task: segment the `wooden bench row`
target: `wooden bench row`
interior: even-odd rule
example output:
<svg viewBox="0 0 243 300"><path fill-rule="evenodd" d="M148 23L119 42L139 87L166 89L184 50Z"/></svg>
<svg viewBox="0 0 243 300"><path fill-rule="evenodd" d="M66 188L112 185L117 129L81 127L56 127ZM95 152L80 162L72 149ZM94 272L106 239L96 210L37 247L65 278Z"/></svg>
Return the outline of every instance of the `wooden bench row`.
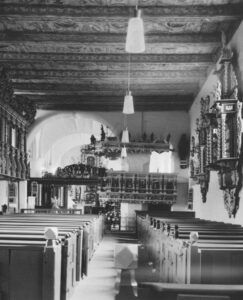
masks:
<svg viewBox="0 0 243 300"><path fill-rule="evenodd" d="M140 215L137 216L137 224L138 236L140 240L146 247L148 260L153 266L157 273L157 280L161 282L170 283L193 284L191 283L214 284L243 284L243 231L242 226L202 220L194 218L183 218L183 216L176 218L172 215L163 217L159 216L159 218ZM195 236L200 238L196 241L190 240L190 232L196 232ZM175 234L177 228L180 234Z"/></svg>
<svg viewBox="0 0 243 300"><path fill-rule="evenodd" d="M54 214L52 213L61 214L83 214L83 209L73 209L67 208L69 209L61 208L34 208L32 209L21 209L21 213L30 214Z"/></svg>
<svg viewBox="0 0 243 300"><path fill-rule="evenodd" d="M103 216L83 215L58 215L54 214L42 215L19 215L0 216L0 291L2 296L2 300L21 299L34 300L68 300L72 294L76 284L83 276L88 274L88 263L92 256L103 235L104 223ZM44 233L45 228L51 228L55 227L58 228L58 237L46 240Z"/></svg>
<svg viewBox="0 0 243 300"><path fill-rule="evenodd" d="M170 300L241 300L243 297L243 285L222 285L200 284L183 284L167 283L145 282L141 282L138 289L141 295L146 295L146 300L152 299L155 300L159 300L163 299Z"/></svg>

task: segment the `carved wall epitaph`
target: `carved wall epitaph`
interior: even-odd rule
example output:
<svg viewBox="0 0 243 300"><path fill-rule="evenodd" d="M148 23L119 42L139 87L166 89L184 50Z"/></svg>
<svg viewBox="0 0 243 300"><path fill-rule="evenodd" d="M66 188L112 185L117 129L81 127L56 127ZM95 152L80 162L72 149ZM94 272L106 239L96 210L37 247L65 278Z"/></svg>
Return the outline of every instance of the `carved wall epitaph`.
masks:
<svg viewBox="0 0 243 300"><path fill-rule="evenodd" d="M230 217L235 215L239 207L239 192L242 185L241 180L242 156L241 149L242 145L241 130L241 116L242 104L238 98L238 85L237 80L233 66L233 55L229 48L224 47L220 61L221 68L217 72L218 80L214 96L214 103L210 108L210 100L209 96L201 99L201 112L200 117L197 121L196 136L192 136L191 147L191 177L195 179L200 184L203 202L205 202L209 184L210 176L210 170L214 170L218 171L219 185L221 190L223 190L223 196L225 207Z"/></svg>

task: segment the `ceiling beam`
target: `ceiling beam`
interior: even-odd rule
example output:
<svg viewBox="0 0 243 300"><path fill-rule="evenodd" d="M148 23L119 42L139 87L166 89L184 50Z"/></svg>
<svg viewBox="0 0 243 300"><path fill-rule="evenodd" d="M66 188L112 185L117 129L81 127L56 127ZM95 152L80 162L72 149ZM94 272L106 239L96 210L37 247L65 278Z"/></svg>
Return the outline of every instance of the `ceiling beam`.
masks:
<svg viewBox="0 0 243 300"><path fill-rule="evenodd" d="M124 96L93 96L95 95L87 96L70 96L66 97L50 96L38 96L33 95L28 97L32 102L36 104L39 109L58 109L64 109L71 110L76 109L87 110L118 111L122 111ZM187 109L191 104L193 100L193 94L179 95L173 94L175 95L139 96L134 96L134 102L135 110L149 110L152 108L156 110L163 110L166 108L171 109L173 105L175 110Z"/></svg>
<svg viewBox="0 0 243 300"><path fill-rule="evenodd" d="M55 96L58 98L83 96L87 97L94 96L103 96L106 98L110 96L117 96L124 97L126 90L124 86L124 89L97 90L89 90L75 91L65 90L67 91L61 90L33 90L15 89L14 92L15 95L24 95L33 99L43 99L43 100L47 97L51 96ZM198 85L193 85L192 89L185 89L186 86L175 89L170 89L170 87L163 87L151 90L147 89L143 89L139 88L139 89L132 88L132 94L135 96L160 96L166 95L166 96L178 94L179 95L188 95L188 93L194 94L197 89Z"/></svg>
<svg viewBox="0 0 243 300"><path fill-rule="evenodd" d="M129 6L133 7L137 4L137 0L119 0L121 1L113 0L88 0L84 1L76 0L49 0L45 2L45 5L41 5L40 0L22 0L21 3L23 4L43 6L71 6L70 5L77 7L103 6L107 7L112 7ZM221 5L225 4L234 3L232 4L242 3L241 0L187 0L182 2L185 7L186 6L211 6L212 4L217 5ZM151 1L143 0L139 0L139 7L168 6L173 7L181 5L181 0L174 0L173 2L170 0L149 0ZM7 5L12 4L19 4L19 0L6 0L4 1Z"/></svg>
<svg viewBox="0 0 243 300"><path fill-rule="evenodd" d="M53 41L57 42L78 43L87 43L91 42L100 43L118 43L125 42L126 34L115 34L101 33L97 34L93 33L88 34L78 33L49 33L35 32L31 33L27 32L11 31L0 32L0 41L8 41L31 42L44 42ZM146 43L200 43L209 43L207 42L220 43L221 41L221 36L220 32L215 32L213 33L208 33L174 34L160 33L154 34L150 34L146 36Z"/></svg>
<svg viewBox="0 0 243 300"><path fill-rule="evenodd" d="M88 81L92 80L92 82L99 80L105 81L109 80L109 81L113 82L117 81L122 83L127 80L128 76L127 68L124 68L124 70L106 71L90 71L82 70L78 71L70 70L15 70L10 70L9 73L11 79L16 82L21 82L21 80L29 79L32 81L36 79L39 80L51 81L51 82L55 81L59 82L65 79L65 82L69 82L70 80L74 80L79 82L84 80ZM131 70L129 76L131 81L136 83L141 80L147 80L147 82L159 81L160 80L175 80L183 81L183 78L185 78L189 81L196 81L206 76L206 70L167 70L166 72L159 70L148 70L137 70L139 71Z"/></svg>
<svg viewBox="0 0 243 300"><path fill-rule="evenodd" d="M50 53L28 53L16 51L17 52L0 51L0 61L3 65L6 61L11 60L18 61L27 60L30 62L34 61L37 62L44 62L48 61L55 62L53 61L62 62L66 61L78 63L81 62L107 62L111 63L124 62L128 62L128 53L120 54L104 54L100 53L99 55L95 54L90 54ZM131 54L131 62L140 62L144 63L148 62L161 63L184 63L205 62L212 63L213 59L212 54L201 54L203 53L195 54L165 54Z"/></svg>
<svg viewBox="0 0 243 300"><path fill-rule="evenodd" d="M86 34L90 33L117 34L126 34L128 20L129 16L124 17L120 16L115 16L109 17L101 15L94 18L94 16L86 17L68 17L64 15L59 16L43 15L35 15L31 16L23 15L2 15L0 23L0 32L7 31L41 33L81 33ZM144 16L144 28L145 36L150 34L167 33L175 34L196 33L200 33L203 26L203 31L210 33L224 29L227 25L227 29L233 22L243 19L239 12L239 15L217 15L213 16L207 15L190 16L177 15L165 16L161 17L161 13L159 16Z"/></svg>
<svg viewBox="0 0 243 300"><path fill-rule="evenodd" d="M0 52L6 51L10 53L12 52L35 53L50 53L73 54L94 54L98 55L103 54L118 54L129 55L125 51L125 43L103 43L105 44L97 43L69 43L63 42L59 43L53 42L47 42L43 43L39 42L30 42L0 41ZM220 45L218 42L198 43L164 43L160 43L146 44L146 49L144 54L178 54L208 54L216 51Z"/></svg>
<svg viewBox="0 0 243 300"><path fill-rule="evenodd" d="M37 82L36 80L31 82L31 80L18 80L18 82L13 82L14 89L23 90L32 90L41 91L45 90L62 91L83 91L81 90L90 91L101 91L108 90L121 89L126 90L127 85L127 81L121 82L114 82L110 80L103 81L99 80L95 82L81 81L77 81L75 85L71 80L68 84L64 79L62 82L55 82L41 81ZM198 80L190 81L183 79L177 82L172 79L165 81L157 81L149 82L146 80L141 80L132 83L131 88L134 89L149 89L153 94L153 90L173 89L174 90L181 89L185 89L191 90L198 87Z"/></svg>
<svg viewBox="0 0 243 300"><path fill-rule="evenodd" d="M97 16L104 15L109 16L113 15L122 16L132 16L134 12L135 3L133 0L129 0L125 2L111 0L107 1L91 1L77 1L77 4L73 1L67 3L67 1L52 1L50 0L44 4L38 3L35 1L26 0L19 3L19 1L11 1L5 0L5 3L1 4L2 6L1 14L20 14L29 15L33 14L42 15L56 15L79 16ZM165 16L172 15L193 15L191 16L200 15L235 15L239 14L242 4L240 0L230 4L225 1L218 0L218 4L215 0L212 6L212 1L190 1L184 2L182 6L179 0L173 2L168 0L166 1L156 1L156 6L154 1L140 1L138 6L142 8L144 16L152 16L161 15Z"/></svg>
<svg viewBox="0 0 243 300"><path fill-rule="evenodd" d="M63 61L45 61L41 62L37 61L30 62L29 60L5 60L2 64L10 71L31 71L35 72L42 71L54 71L52 72L61 71L82 71L111 72L115 72L126 71L127 73L128 67L128 58L126 62L85 62ZM207 70L209 66L209 62L193 62L185 60L185 62L169 62L165 63L145 62L130 62L130 70L133 71L194 71L203 72Z"/></svg>
<svg viewBox="0 0 243 300"><path fill-rule="evenodd" d="M113 104L111 105L99 104L101 105L85 104L86 105L78 104L71 104L73 105L59 103L58 106L55 104L47 104L43 103L43 105L37 106L37 108L47 110L51 110L80 111L104 111L106 112L111 111L115 111L122 112L122 105L117 105L117 106ZM172 104L149 105L151 104L143 105L137 105L135 108L136 112L143 111L186 111L190 108L191 104L178 104L170 103Z"/></svg>
<svg viewBox="0 0 243 300"><path fill-rule="evenodd" d="M114 95L106 96L92 95L86 96L80 95L82 96L77 96L71 95L67 96L47 95L39 96L37 95L32 97L28 97L31 99L35 102L41 102L45 97L45 102L48 103L63 102L70 103L74 103L78 102L79 103L84 102L85 104L88 100L91 104L92 102L99 103L103 102L110 103L118 103L122 104L124 99L124 96L112 96ZM145 102L145 103L149 102L151 103L164 102L168 103L177 102L183 103L184 102L189 102L193 99L193 95L192 94L180 95L174 94L172 95L152 95L146 96L142 95L136 96L134 98L136 102Z"/></svg>
<svg viewBox="0 0 243 300"><path fill-rule="evenodd" d="M29 78L25 79L21 78L16 78L12 79L13 85L20 84L27 84L31 85L32 84L38 87L38 85L41 89L44 85L52 87L67 87L71 89L75 86L79 90L85 88L85 87L93 89L100 87L104 89L108 87L108 91L110 88L115 89L113 88L124 86L126 89L127 83L127 78L122 79L120 78L60 78L53 78L47 78L37 79ZM140 87L148 85L153 89L153 87L158 87L162 84L165 88L167 84L169 86L174 86L178 84L182 86L182 85L187 84L187 85L192 84L197 84L200 78L192 78L194 77L186 78L180 78L178 77L176 81L175 78L169 77L167 78L133 78L131 83L131 87Z"/></svg>

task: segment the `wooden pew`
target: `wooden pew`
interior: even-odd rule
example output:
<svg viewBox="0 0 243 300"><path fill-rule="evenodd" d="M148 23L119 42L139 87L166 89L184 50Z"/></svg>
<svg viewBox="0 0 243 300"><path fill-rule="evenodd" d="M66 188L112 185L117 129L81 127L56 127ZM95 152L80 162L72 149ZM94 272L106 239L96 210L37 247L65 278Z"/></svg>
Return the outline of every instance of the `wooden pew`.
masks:
<svg viewBox="0 0 243 300"><path fill-rule="evenodd" d="M97 246L100 242L103 236L104 230L104 216L100 214L98 215L71 215L73 216L67 215L65 216L67 220L67 217L71 218L71 221L75 219L77 221L88 222L89 224L89 228L87 229L89 232L89 259L91 258ZM35 218L36 214L28 214L29 219L30 217ZM62 218L62 215L57 215L53 214L59 219ZM37 216L39 218L43 215L41 214ZM44 218L48 217L48 215L44 215L44 217ZM22 215L18 215L18 217L20 216Z"/></svg>
<svg viewBox="0 0 243 300"><path fill-rule="evenodd" d="M46 227L53 226L58 227L60 232L60 238L62 235L62 264L61 262L62 270L62 281L61 299L68 299L74 290L75 282L80 279L80 277L85 271L87 275L87 269L88 261L91 256L89 247L90 239L94 246L90 247L93 252L95 248L94 242L98 244L103 234L101 231L102 225L102 217L97 218L93 216L83 217L80 220L80 216L58 216L54 215L42 216L37 215L33 218L28 215L27 219L25 215L16 215L12 216L4 216L0 218L0 244L4 243L4 236L11 231L13 233L7 238L8 242L11 239L16 242L25 240L30 242L30 239L37 241L42 241L44 237L40 235L40 231ZM93 226L89 226L91 225L94 220L96 220L96 224ZM68 232L68 238L63 236L63 234ZM81 262L83 258L87 258L86 261ZM95 233L99 228L99 234ZM92 239L89 237L93 234ZM86 232L86 238L84 234L82 234ZM74 259L76 257L76 265ZM76 273L76 281L75 279L75 272ZM78 240L78 235L79 237L79 243Z"/></svg>
<svg viewBox="0 0 243 300"><path fill-rule="evenodd" d="M138 231L140 231L140 237L142 241L146 246L148 253L148 260L150 260L154 268L158 273L158 280L165 282L188 283L196 282L199 283L223 283L227 284L243 282L243 275L241 271L243 268L243 250L242 246L243 236L243 231L241 226L190 218L190 219L177 218L147 218L142 217L137 219L138 225ZM195 231L199 232L199 241L194 245L188 244L190 231ZM223 265L227 260L227 267L221 269L222 273L218 271L221 264ZM179 239L175 232L175 226L179 226ZM232 275L228 275L229 271Z"/></svg>
<svg viewBox="0 0 243 300"><path fill-rule="evenodd" d="M65 222L69 221L71 224L75 224L80 225L80 220L83 222L81 223L86 225L84 227L83 244L85 245L84 256L87 257L88 261L90 260L97 246L100 242L103 236L104 222L104 218L102 215L96 216L98 215L71 215L73 216L65 215ZM55 224L57 219L62 221L63 215L45 215L27 214L27 219L24 214L22 215L14 215L16 219L11 218L11 220L17 222L23 220L24 217L27 221L31 223L33 219L36 220L37 215L39 222L45 223L47 219ZM87 276L87 270L84 270L84 272ZM55 218L53 221L53 217ZM98 233L96 232L98 229ZM85 240L88 239L88 241Z"/></svg>
<svg viewBox="0 0 243 300"><path fill-rule="evenodd" d="M149 289L147 299L159 300L163 299L170 300L229 300L241 300L243 297L243 285L221 285L199 284L182 284L166 283L146 282L142 282L138 285L143 293L145 289Z"/></svg>
<svg viewBox="0 0 243 300"><path fill-rule="evenodd" d="M0 289L3 300L15 299L38 300L60 300L61 270L61 244L58 240L41 241L18 241L2 240L0 244Z"/></svg>
<svg viewBox="0 0 243 300"><path fill-rule="evenodd" d="M78 248L76 243L77 239L76 233L67 233L64 237L60 239L61 247L61 299L68 299L73 292L77 279L77 266L76 258L77 256L75 250ZM0 234L0 246L7 242L20 243L24 241L27 242L41 242L45 241L44 236L31 234L30 235L26 234L11 234L11 233L7 236L3 234ZM78 267L81 269L81 266ZM79 272L80 275L80 269Z"/></svg>
<svg viewBox="0 0 243 300"><path fill-rule="evenodd" d="M72 263L76 263L76 281L80 280L81 275L80 272L81 268L82 248L82 242L83 229L72 226L70 227L59 227L59 237L62 241L64 247L68 248L66 251L71 252L73 247L77 248L76 249L76 254L75 259ZM35 234L35 239L39 239L44 238L44 228L54 226L51 224L46 223L46 225L38 226L32 226L35 228L29 228L30 224L26 226L22 224L13 225L13 224L7 226L1 225L0 230L0 235L3 239L5 234L9 236L5 239L11 238L11 233L17 235L21 235L25 234L27 240L27 235L34 239ZM70 239L71 236L74 241L70 244L65 244L65 239ZM15 239L19 238L16 236ZM71 255L70 258L71 260Z"/></svg>

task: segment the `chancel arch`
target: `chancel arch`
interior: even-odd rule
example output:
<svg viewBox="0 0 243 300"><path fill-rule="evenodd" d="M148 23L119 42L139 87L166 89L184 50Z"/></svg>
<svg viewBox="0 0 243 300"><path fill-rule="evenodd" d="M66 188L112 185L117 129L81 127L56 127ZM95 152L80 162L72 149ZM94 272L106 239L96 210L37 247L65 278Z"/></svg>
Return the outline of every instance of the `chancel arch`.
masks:
<svg viewBox="0 0 243 300"><path fill-rule="evenodd" d="M55 172L56 167L63 167L61 164L62 158L64 154L74 147L80 147L85 144L89 144L92 133L98 141L100 139L101 125L104 125L107 134L112 134L110 129L111 125L102 120L105 123L100 123L97 119L102 119L91 114L66 112L65 113L55 112L51 114L47 113L45 117L40 114L38 123L38 115L36 124L30 130L27 140L27 145L30 155L30 159L32 163L32 176L41 176L42 171L48 171Z"/></svg>

